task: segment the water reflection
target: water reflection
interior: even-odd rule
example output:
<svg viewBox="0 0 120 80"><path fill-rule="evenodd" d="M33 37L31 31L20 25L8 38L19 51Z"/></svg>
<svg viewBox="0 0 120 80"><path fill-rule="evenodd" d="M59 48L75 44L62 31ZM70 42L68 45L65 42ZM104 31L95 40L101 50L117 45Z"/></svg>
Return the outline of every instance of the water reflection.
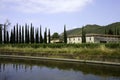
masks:
<svg viewBox="0 0 120 80"><path fill-rule="evenodd" d="M1 57L0 62L0 80L120 80L120 67L118 66L99 65L84 64L80 63L72 63L60 62L50 61L46 61L42 60L42 61L29 60L25 60L9 59L2 59Z"/></svg>

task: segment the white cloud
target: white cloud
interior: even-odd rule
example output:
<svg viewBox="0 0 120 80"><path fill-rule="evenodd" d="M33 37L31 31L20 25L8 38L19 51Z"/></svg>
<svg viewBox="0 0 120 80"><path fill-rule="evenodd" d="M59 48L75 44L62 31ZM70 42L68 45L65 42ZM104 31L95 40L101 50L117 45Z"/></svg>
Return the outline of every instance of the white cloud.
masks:
<svg viewBox="0 0 120 80"><path fill-rule="evenodd" d="M17 11L25 12L30 13L41 13L39 12L46 13L54 13L69 12L73 12L82 10L85 6L93 1L94 0L1 0L0 3L1 7L0 5L0 9L5 9L3 10L7 9L11 9Z"/></svg>

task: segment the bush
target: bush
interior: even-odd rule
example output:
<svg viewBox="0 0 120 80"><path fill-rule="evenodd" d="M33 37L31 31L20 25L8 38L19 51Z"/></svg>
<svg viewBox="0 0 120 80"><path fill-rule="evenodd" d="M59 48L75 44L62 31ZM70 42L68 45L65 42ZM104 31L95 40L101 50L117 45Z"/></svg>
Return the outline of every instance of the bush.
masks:
<svg viewBox="0 0 120 80"><path fill-rule="evenodd" d="M106 48L120 48L120 43L109 43L105 44L95 43L90 43L76 44L67 44L61 43L47 44L41 44L37 43L39 44L33 43L35 44L0 44L0 47L4 47L9 46L13 47L22 48L28 47L29 49L29 47L32 48L70 48L68 47L75 48L98 48L102 45L105 45Z"/></svg>

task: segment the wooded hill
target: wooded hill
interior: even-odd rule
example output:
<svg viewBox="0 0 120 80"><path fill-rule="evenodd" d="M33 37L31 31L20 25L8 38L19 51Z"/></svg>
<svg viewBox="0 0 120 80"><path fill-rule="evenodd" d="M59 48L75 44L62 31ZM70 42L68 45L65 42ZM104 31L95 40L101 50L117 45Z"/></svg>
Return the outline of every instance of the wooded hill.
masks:
<svg viewBox="0 0 120 80"><path fill-rule="evenodd" d="M83 26L85 30L86 34L94 33L97 34L105 34L118 35L120 34L120 22L115 22L117 23L113 23L105 26L95 25L97 24L91 25L89 25ZM82 33L82 28L77 28L75 29L69 30L67 31L67 35L78 35Z"/></svg>

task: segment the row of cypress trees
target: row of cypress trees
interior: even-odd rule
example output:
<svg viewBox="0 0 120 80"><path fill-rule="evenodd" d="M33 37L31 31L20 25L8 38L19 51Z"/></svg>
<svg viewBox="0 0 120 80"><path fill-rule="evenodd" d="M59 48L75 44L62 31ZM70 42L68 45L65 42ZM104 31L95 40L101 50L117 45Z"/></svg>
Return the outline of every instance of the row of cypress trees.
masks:
<svg viewBox="0 0 120 80"><path fill-rule="evenodd" d="M0 26L0 43L6 43L4 44L9 43L47 43L47 28L45 30L44 35L44 39L42 35L41 25L40 28L34 29L33 24L32 26L32 22L30 26L26 24L24 25L26 26L23 26L16 24L10 32L7 31L5 25L3 26L4 28L4 30L2 30L2 26ZM50 29L49 30L48 36L49 35L48 37L50 37ZM48 44L49 42L50 44L50 39L52 38L48 38L49 40ZM3 36L4 34L4 38Z"/></svg>
<svg viewBox="0 0 120 80"><path fill-rule="evenodd" d="M47 28L45 28L44 34L44 38L42 35L41 25L39 28L35 29L33 25L32 26L32 22L30 26L26 24L24 25L26 26L22 26L17 24L13 27L14 28L10 30L12 31L8 32L6 29L6 27L4 24L3 28L4 26L3 30L1 25L0 28L0 44L5 43L3 44L10 43L14 44L21 43L28 43L26 44L33 43L50 43L51 41L51 39L50 28L47 33ZM64 26L64 43L67 43L67 39L66 26Z"/></svg>

